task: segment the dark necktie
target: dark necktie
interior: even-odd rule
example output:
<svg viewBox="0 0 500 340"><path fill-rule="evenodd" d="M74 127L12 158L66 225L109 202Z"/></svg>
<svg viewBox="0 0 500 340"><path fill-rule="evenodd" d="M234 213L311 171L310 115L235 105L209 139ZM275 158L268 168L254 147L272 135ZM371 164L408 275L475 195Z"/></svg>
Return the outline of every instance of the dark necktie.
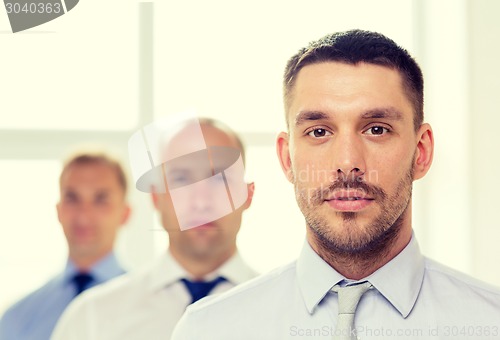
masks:
<svg viewBox="0 0 500 340"><path fill-rule="evenodd" d="M92 276L93 275L91 275L87 273L78 273L73 277L73 281L75 285L76 289L76 296L78 295L89 287L90 283L94 280Z"/></svg>
<svg viewBox="0 0 500 340"><path fill-rule="evenodd" d="M191 295L192 299L192 303L193 303L204 297L208 295L211 290L219 283L225 281L225 278L219 277L211 281L206 282L202 281L195 281L195 282L185 279L181 279L181 280L189 291Z"/></svg>

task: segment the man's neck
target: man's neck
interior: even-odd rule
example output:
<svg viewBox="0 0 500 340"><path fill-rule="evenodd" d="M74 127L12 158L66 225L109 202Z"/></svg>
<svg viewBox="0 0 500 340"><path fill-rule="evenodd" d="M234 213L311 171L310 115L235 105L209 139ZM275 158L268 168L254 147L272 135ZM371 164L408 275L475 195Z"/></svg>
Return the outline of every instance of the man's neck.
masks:
<svg viewBox="0 0 500 340"><path fill-rule="evenodd" d="M111 251L98 255L94 255L74 254L70 253L69 257L79 272L89 272L93 266L111 253Z"/></svg>
<svg viewBox="0 0 500 340"><path fill-rule="evenodd" d="M401 252L407 245L411 239L412 232L411 228L404 228L386 248L375 253L356 255L332 251L321 246L321 242L317 240L316 236L309 232L307 234L307 238L310 245L317 254L334 269L346 278L354 280L359 280L367 277L389 262Z"/></svg>
<svg viewBox="0 0 500 340"><path fill-rule="evenodd" d="M230 252L228 252L215 256L187 256L181 253L174 248L170 246L169 250L174 258L184 269L188 273L196 280L202 280L206 275L211 273L215 271L219 268L232 257L236 253L236 249Z"/></svg>

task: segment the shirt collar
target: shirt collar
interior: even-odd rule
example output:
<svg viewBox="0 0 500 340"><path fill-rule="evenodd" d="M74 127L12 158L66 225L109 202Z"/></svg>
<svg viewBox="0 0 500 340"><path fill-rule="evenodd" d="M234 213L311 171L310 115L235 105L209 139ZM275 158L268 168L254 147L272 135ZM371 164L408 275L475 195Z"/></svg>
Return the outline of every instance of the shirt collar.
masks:
<svg viewBox="0 0 500 340"><path fill-rule="evenodd" d="M420 251L419 246L413 234L411 239L407 246L395 257L392 260L369 276L367 279L400 313L406 319L415 304L421 288L423 281L425 269L424 258Z"/></svg>
<svg viewBox="0 0 500 340"><path fill-rule="evenodd" d="M214 272L211 278L208 274L206 279L213 279L219 276L223 277L230 282L235 285L237 285L249 280L254 277L258 274L250 268L244 261L238 251L236 253Z"/></svg>
<svg viewBox="0 0 500 340"><path fill-rule="evenodd" d="M113 251L97 262L90 268L89 272L94 278L96 282L101 283L106 281L119 275L124 273L123 269L119 263ZM66 266L63 273L63 277L64 281L68 282L78 273L78 269L71 259L68 259Z"/></svg>
<svg viewBox="0 0 500 340"><path fill-rule="evenodd" d="M401 314L405 318L409 315L417 299L423 281L424 273L424 259L420 252L416 239L412 236L410 242L400 253L389 262L365 279L369 281ZM306 307L310 314L314 313L316 307L331 289L335 285L345 279L341 274L327 264L311 247L306 240L297 262L297 277L299 288L303 297Z"/></svg>
<svg viewBox="0 0 500 340"><path fill-rule="evenodd" d="M152 274L150 285L150 290L159 290L178 281L183 278L190 278L190 274L175 260L169 250L153 264L153 268L150 269ZM213 272L206 275L204 279L209 280L222 276L230 282L236 285L256 276L256 274L243 260L237 251L230 259L226 261L223 265Z"/></svg>
<svg viewBox="0 0 500 340"><path fill-rule="evenodd" d="M162 289L178 281L182 278L186 277L187 273L173 257L169 251L167 251L155 261L150 269L145 269L151 273L151 280L149 286L152 291L157 291Z"/></svg>
<svg viewBox="0 0 500 340"><path fill-rule="evenodd" d="M297 262L297 277L299 288L303 297L306 307L310 314L312 314L317 306L334 285L344 279L344 277L327 264L311 247L307 241L305 242Z"/></svg>

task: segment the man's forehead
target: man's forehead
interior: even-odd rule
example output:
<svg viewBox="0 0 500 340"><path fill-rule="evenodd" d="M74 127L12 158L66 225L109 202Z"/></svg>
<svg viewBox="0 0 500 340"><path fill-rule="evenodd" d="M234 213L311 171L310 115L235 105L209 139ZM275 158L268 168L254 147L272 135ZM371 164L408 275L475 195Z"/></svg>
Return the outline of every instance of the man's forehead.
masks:
<svg viewBox="0 0 500 340"><path fill-rule="evenodd" d="M412 112L411 102L404 90L402 78L399 72L389 67L368 63L349 64L341 62L322 62L304 66L299 72L291 96L290 104L287 110L287 118L290 126L299 125L307 121L329 119L334 117L337 110L356 108L359 118L387 118L401 120L403 114L408 108Z"/></svg>
<svg viewBox="0 0 500 340"><path fill-rule="evenodd" d="M164 150L167 159L173 158L177 155L182 155L186 154L188 150L198 149L200 150L212 146L225 146L240 149L240 148L235 138L224 131L214 126L206 124L189 124L181 128L169 138L166 141Z"/></svg>
<svg viewBox="0 0 500 340"><path fill-rule="evenodd" d="M102 163L98 162L87 162L83 163L78 163L72 164L66 167L64 171L63 178L66 177L86 174L91 175L108 171L113 171L110 167Z"/></svg>
<svg viewBox="0 0 500 340"><path fill-rule="evenodd" d="M183 168L214 168L231 165L227 160L237 161L237 155L244 159L244 150L239 138L231 129L220 122L207 118L198 118L186 119L168 119L150 124L134 134L129 141L129 150L133 175L136 179L136 186L140 191L149 192L154 188L156 192L162 193L167 190L165 178L171 171ZM217 151L213 148L222 148L231 149L229 158Z"/></svg>
<svg viewBox="0 0 500 340"><path fill-rule="evenodd" d="M61 178L61 186L65 186L69 185L76 186L76 185L87 186L91 185L93 186L104 185L101 183L106 183L119 184L119 180L115 170L108 165L96 162L91 162L93 163L73 164L67 168Z"/></svg>
<svg viewBox="0 0 500 340"><path fill-rule="evenodd" d="M400 85L402 91L403 78L400 72L393 68L383 65L361 62L354 64L340 62L328 61L310 64L303 67L298 73L292 91L292 95L305 91L310 87L316 87L319 85L334 87L340 91L347 85L352 86L352 84L360 85L360 84L368 86L373 85L373 79L378 78Z"/></svg>

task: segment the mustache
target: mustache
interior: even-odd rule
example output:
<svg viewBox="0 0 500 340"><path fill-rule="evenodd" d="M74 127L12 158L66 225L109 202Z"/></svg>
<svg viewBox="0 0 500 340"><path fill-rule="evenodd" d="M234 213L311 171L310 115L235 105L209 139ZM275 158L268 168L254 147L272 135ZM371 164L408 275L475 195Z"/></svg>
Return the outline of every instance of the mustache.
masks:
<svg viewBox="0 0 500 340"><path fill-rule="evenodd" d="M385 200L387 196L386 192L381 188L377 186L366 183L361 177L351 179L347 179L339 178L332 183L325 187L321 186L321 187L313 191L310 197L310 202L315 205L316 204L320 204L328 197L336 191L344 189L345 190L354 189L363 194L362 197L370 197L374 199Z"/></svg>

